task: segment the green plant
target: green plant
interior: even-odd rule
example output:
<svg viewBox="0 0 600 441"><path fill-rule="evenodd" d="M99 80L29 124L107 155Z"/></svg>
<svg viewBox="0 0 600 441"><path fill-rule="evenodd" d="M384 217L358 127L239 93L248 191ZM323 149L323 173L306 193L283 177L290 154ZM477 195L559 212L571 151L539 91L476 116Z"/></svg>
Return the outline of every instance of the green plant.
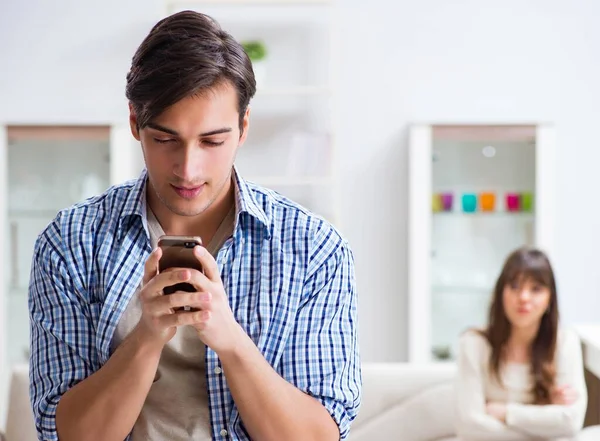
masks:
<svg viewBox="0 0 600 441"><path fill-rule="evenodd" d="M251 61L260 61L266 57L267 53L266 47L263 42L259 41L246 41L241 43L245 51L249 57Z"/></svg>
<svg viewBox="0 0 600 441"><path fill-rule="evenodd" d="M435 346L432 350L434 357L439 360L447 360L451 359L452 355L450 346Z"/></svg>

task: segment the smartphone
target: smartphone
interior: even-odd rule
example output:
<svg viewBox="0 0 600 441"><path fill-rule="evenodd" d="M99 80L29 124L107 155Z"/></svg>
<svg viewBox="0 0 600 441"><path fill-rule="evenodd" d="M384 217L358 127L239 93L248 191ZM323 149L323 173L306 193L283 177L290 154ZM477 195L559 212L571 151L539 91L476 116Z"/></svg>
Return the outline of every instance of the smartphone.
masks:
<svg viewBox="0 0 600 441"><path fill-rule="evenodd" d="M188 268L197 270L203 272L202 266L193 253L195 246L202 245L202 241L200 237L196 236L178 236L162 235L157 242L162 251L162 255L159 261L158 268L159 273L171 268ZM163 288L163 293L167 295L177 291L192 292L197 291L190 283L184 282ZM186 306L182 310L190 311L194 309Z"/></svg>

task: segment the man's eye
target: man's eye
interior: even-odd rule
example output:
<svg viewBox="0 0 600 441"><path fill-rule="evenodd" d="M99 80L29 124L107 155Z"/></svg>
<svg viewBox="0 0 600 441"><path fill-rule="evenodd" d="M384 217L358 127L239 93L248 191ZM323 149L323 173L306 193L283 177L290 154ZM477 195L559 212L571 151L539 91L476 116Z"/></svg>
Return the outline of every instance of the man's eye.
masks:
<svg viewBox="0 0 600 441"><path fill-rule="evenodd" d="M218 142L206 140L204 141L203 141L206 145L215 147L220 146L224 144L224 141Z"/></svg>
<svg viewBox="0 0 600 441"><path fill-rule="evenodd" d="M175 141L173 140L175 139L167 139L153 138L153 139L156 143L163 144L164 144Z"/></svg>

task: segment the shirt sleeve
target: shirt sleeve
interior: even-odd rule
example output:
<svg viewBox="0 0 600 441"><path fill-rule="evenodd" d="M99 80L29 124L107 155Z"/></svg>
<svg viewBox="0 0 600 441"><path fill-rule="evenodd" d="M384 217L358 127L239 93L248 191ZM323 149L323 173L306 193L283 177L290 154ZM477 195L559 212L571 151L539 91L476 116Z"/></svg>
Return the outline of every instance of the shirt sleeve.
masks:
<svg viewBox="0 0 600 441"><path fill-rule="evenodd" d="M457 414L456 425L457 434L462 441L519 441L535 439L522 431L510 428L499 420L486 413L486 403L484 383L485 377L483 369L486 364L483 337L476 335L472 330L461 336L460 341L458 359L458 367L456 383Z"/></svg>
<svg viewBox="0 0 600 441"><path fill-rule="evenodd" d="M55 420L56 410L59 400L67 390L90 375L100 367L96 350L95 335L91 318L91 306L80 297L72 281L62 250L62 241L55 221L37 239L34 250L29 288L30 334L30 398L39 439L54 441L58 439Z"/></svg>
<svg viewBox="0 0 600 441"><path fill-rule="evenodd" d="M357 299L353 256L350 249L336 234L331 232L328 236L316 238L313 254L304 285L303 299L296 316L296 320L282 357L281 374L289 382L321 402L338 425L341 440L346 440L352 422L356 417L360 404L362 383L357 335Z"/></svg>
<svg viewBox="0 0 600 441"><path fill-rule="evenodd" d="M546 438L573 437L582 429L587 406L587 391L585 382L581 344L580 339L574 331L564 331L557 353L557 366L558 370L557 385L569 385L576 390L577 398L572 405L529 405L513 403L508 405L506 420L508 425L537 436Z"/></svg>

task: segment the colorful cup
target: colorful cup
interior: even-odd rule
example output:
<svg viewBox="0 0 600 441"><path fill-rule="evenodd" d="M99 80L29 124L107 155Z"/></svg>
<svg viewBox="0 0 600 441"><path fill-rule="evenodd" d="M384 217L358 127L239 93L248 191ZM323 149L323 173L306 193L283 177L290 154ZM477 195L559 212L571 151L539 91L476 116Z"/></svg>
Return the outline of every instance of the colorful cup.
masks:
<svg viewBox="0 0 600 441"><path fill-rule="evenodd" d="M477 208L477 198L475 194L471 193L466 193L462 195L462 203L463 211L466 212L475 212Z"/></svg>
<svg viewBox="0 0 600 441"><path fill-rule="evenodd" d="M525 192L521 193L521 209L526 212L532 212L533 210L533 193L531 192Z"/></svg>
<svg viewBox="0 0 600 441"><path fill-rule="evenodd" d="M506 207L507 211L512 212L516 212L520 211L520 194L516 193L507 193L506 196Z"/></svg>
<svg viewBox="0 0 600 441"><path fill-rule="evenodd" d="M434 212L438 212L442 211L442 202L441 195L436 193L435 193L433 194L432 195L432 211Z"/></svg>
<svg viewBox="0 0 600 441"><path fill-rule="evenodd" d="M443 193L439 196L441 196L441 202L443 211L452 211L453 201L453 194L451 193Z"/></svg>
<svg viewBox="0 0 600 441"><path fill-rule="evenodd" d="M479 195L479 199L480 209L485 212L490 212L495 210L495 205L496 201L495 194L490 192L484 192Z"/></svg>

